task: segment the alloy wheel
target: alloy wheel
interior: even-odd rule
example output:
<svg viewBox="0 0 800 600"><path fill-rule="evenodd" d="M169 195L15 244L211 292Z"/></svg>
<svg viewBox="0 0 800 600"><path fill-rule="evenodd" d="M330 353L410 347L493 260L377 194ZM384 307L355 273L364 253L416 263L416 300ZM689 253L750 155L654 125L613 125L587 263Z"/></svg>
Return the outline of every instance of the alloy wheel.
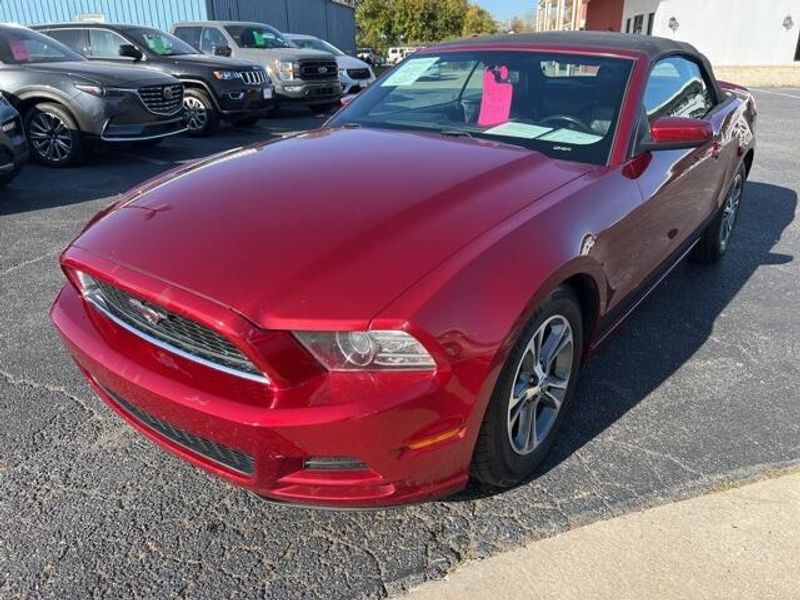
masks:
<svg viewBox="0 0 800 600"><path fill-rule="evenodd" d="M74 148L72 137L68 127L61 118L52 113L40 112L34 116L29 125L29 134L31 143L35 151L48 162L57 163L68 161L73 154Z"/></svg>
<svg viewBox="0 0 800 600"><path fill-rule="evenodd" d="M508 406L507 421L508 438L513 451L520 455L527 455L534 451L545 439L552 429L563 404L572 375L574 344L572 329L567 319L560 315L554 315L541 324L530 340L517 367Z"/></svg>
<svg viewBox="0 0 800 600"><path fill-rule="evenodd" d="M736 177L726 198L723 209L722 220L720 230L720 245L723 250L726 247L730 237L736 220L743 191L744 183L744 178L740 172Z"/></svg>
<svg viewBox="0 0 800 600"><path fill-rule="evenodd" d="M187 127L193 131L200 131L204 129L208 121L207 107L203 104L201 100L191 96L184 96L184 105L187 115Z"/></svg>

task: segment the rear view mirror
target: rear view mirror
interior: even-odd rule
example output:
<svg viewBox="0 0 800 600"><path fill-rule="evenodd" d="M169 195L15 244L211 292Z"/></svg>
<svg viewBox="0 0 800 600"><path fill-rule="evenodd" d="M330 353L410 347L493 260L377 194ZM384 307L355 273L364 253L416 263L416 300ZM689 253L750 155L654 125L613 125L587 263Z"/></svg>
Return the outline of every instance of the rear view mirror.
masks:
<svg viewBox="0 0 800 600"><path fill-rule="evenodd" d="M225 45L214 45L212 48L212 54L216 56L229 57L232 55L232 50L229 46Z"/></svg>
<svg viewBox="0 0 800 600"><path fill-rule="evenodd" d="M136 61L140 61L143 57L143 53L137 48L131 44L121 44L118 52L121 57L131 58Z"/></svg>
<svg viewBox="0 0 800 600"><path fill-rule="evenodd" d="M659 117L650 124L650 138L638 144L642 151L651 151L695 148L711 142L713 138L713 130L708 122L700 119L684 117Z"/></svg>

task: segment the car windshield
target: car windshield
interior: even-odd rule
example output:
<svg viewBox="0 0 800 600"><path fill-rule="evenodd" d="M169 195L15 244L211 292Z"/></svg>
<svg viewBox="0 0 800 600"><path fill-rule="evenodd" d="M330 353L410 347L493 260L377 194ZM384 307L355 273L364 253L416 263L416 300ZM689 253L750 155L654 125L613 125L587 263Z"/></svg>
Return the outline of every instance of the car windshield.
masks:
<svg viewBox="0 0 800 600"><path fill-rule="evenodd" d="M139 45L143 46L153 53L160 56L173 56L193 54L197 54L199 52L190 45L182 40L170 34L154 29L147 29L144 28L132 30L128 33Z"/></svg>
<svg viewBox="0 0 800 600"><path fill-rule="evenodd" d="M525 147L559 159L595 164L605 164L608 158L632 63L629 59L539 52L502 51L472 51L447 53L427 53L409 58L384 76L332 119L328 126L360 125L366 127L429 131L448 136L483 138Z"/></svg>
<svg viewBox="0 0 800 600"><path fill-rule="evenodd" d="M318 38L295 38L291 40L298 48L317 50L335 55L336 56L345 56L345 53L326 41Z"/></svg>
<svg viewBox="0 0 800 600"><path fill-rule="evenodd" d="M84 57L52 38L36 32L20 28L11 30L7 29L0 33L0 62L7 64L47 63L71 61L84 61Z"/></svg>
<svg viewBox="0 0 800 600"><path fill-rule="evenodd" d="M257 49L292 48L294 47L290 42L285 39L279 31L269 26L228 26L225 28L228 33L234 40L237 45L242 48Z"/></svg>

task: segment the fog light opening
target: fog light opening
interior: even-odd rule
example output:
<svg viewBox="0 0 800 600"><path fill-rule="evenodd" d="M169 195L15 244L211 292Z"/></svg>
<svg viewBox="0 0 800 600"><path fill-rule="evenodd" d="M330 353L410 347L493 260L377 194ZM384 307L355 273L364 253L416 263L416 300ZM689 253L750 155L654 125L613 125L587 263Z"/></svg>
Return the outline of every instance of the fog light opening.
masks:
<svg viewBox="0 0 800 600"><path fill-rule="evenodd" d="M344 471L367 470L368 466L364 462L352 457L311 457L304 460L304 467L306 470L319 471Z"/></svg>

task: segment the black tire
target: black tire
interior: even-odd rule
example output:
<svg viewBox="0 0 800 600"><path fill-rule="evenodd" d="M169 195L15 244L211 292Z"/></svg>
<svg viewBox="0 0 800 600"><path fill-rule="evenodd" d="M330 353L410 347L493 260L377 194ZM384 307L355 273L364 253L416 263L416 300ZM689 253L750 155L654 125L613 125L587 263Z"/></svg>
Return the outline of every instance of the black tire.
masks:
<svg viewBox="0 0 800 600"><path fill-rule="evenodd" d="M487 408L476 444L471 467L471 475L482 483L501 488L512 487L532 476L551 448L573 396L580 367L583 341L582 315L579 302L572 290L566 287L559 287L549 294L523 329L509 355L499 377ZM529 355L528 343L533 343L533 336L543 327L546 342L549 323L568 323L572 336L572 355L558 355L563 362L562 368L570 367L563 394L560 400L560 408L550 408L541 393L537 399L527 401L533 405L532 411L536 414L541 405L549 411L555 410L554 414L548 413L548 427L541 439L524 455L512 447L513 428L510 415L512 411L511 393L523 371L522 366ZM539 379L535 387L540 388L543 380ZM534 417L533 422L536 430L538 417ZM516 425L521 427L521 418Z"/></svg>
<svg viewBox="0 0 800 600"><path fill-rule="evenodd" d="M24 129L29 142L31 158L38 163L50 167L67 167L79 164L86 157L86 150L81 133L75 120L66 108L56 103L44 102L34 106L27 111L24 117Z"/></svg>
<svg viewBox="0 0 800 600"><path fill-rule="evenodd" d="M716 216L703 233L701 239L695 246L689 256L690 260L701 263L712 264L718 262L728 250L734 227L737 220L747 175L745 166L741 165L734 178L727 192L725 199Z"/></svg>
<svg viewBox="0 0 800 600"><path fill-rule="evenodd" d="M190 137L203 137L211 135L218 127L220 118L219 114L210 97L204 90L193 88L189 88L184 90L184 105L187 115L187 135Z"/></svg>
<svg viewBox="0 0 800 600"><path fill-rule="evenodd" d="M249 127L253 126L259 122L261 118L260 116L252 116L243 118L233 121L233 124L238 127Z"/></svg>

